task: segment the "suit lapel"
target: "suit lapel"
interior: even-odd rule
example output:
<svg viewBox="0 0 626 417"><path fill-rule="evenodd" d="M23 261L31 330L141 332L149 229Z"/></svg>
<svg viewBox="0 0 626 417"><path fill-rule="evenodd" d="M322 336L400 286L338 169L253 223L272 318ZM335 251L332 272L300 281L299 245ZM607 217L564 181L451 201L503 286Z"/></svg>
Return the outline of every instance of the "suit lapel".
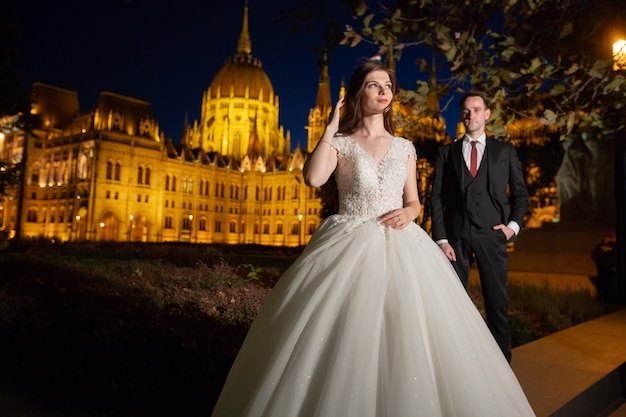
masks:
<svg viewBox="0 0 626 417"><path fill-rule="evenodd" d="M462 146L463 138L455 140L452 144L451 160L454 168L456 177L459 183L459 185L463 190L464 167L465 163L463 157L462 150Z"/></svg>
<svg viewBox="0 0 626 417"><path fill-rule="evenodd" d="M486 146L485 150L487 157L487 166L488 170L487 174L487 188L489 191L490 199L495 193L493 189L493 180L490 175L497 175L496 165L500 148L497 143L495 139L488 137L486 141Z"/></svg>
<svg viewBox="0 0 626 417"><path fill-rule="evenodd" d="M487 154L488 167L490 172L494 172L495 166L497 162L499 154L499 150L501 149L497 144L496 140L492 138L487 138L485 151Z"/></svg>

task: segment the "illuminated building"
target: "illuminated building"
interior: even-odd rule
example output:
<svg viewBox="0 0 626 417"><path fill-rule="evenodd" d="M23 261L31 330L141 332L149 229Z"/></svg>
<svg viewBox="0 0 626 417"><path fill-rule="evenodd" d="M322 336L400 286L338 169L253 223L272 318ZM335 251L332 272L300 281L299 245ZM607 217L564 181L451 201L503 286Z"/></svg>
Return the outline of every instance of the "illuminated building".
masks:
<svg viewBox="0 0 626 417"><path fill-rule="evenodd" d="M81 114L77 92L41 83L32 84L31 111L42 119L44 125L29 132L8 127L14 125L15 117L0 120L0 160L13 165L25 162L26 168L22 194L19 185L9 188L0 205L0 229L26 239L41 239L57 241L170 242L245 244L296 246L306 244L321 221L322 205L316 189L305 186L302 175L304 162L321 137L333 105L326 62L321 73L315 107L310 110L306 150L290 151L291 135L279 125L279 99L259 60L252 56L246 5L236 53L215 76L202 98L200 120L187 125L178 146L160 131L149 102L108 91L101 92L97 106L93 111ZM420 170L420 183L426 183L427 171ZM443 123L439 131L446 132Z"/></svg>
<svg viewBox="0 0 626 417"><path fill-rule="evenodd" d="M32 91L32 112L43 119L43 126L28 134L21 130L4 130L0 143L0 160L15 164L22 162L23 146L27 145L20 237L65 241L130 241L153 242L182 241L202 243L238 243L289 246L305 244L321 221L319 214L321 206L315 190L304 185L301 173L307 153L299 149L290 153L290 140L278 126L278 98L259 61L251 55L246 8L237 53L217 74L203 98L200 122L187 127L179 147L163 135L153 117L150 103L111 92L102 92L96 110L86 114L80 114L77 92L35 82ZM3 200L0 211L0 228L15 234L18 217L19 187L14 187ZM10 126L13 121L6 117L1 126Z"/></svg>

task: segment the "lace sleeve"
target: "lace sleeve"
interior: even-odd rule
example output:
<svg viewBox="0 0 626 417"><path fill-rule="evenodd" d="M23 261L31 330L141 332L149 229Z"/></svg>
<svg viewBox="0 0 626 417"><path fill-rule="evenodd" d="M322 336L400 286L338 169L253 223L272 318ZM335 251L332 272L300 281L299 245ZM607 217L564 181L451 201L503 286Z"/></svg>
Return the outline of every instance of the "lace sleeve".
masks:
<svg viewBox="0 0 626 417"><path fill-rule="evenodd" d="M332 144L331 146L340 154L344 153L345 151L346 142L347 136L343 135L344 134L337 133L333 138Z"/></svg>
<svg viewBox="0 0 626 417"><path fill-rule="evenodd" d="M415 147L413 143L407 139L401 138L400 138L403 142L403 148L407 153L407 157L411 157L415 160L417 160L417 156Z"/></svg>

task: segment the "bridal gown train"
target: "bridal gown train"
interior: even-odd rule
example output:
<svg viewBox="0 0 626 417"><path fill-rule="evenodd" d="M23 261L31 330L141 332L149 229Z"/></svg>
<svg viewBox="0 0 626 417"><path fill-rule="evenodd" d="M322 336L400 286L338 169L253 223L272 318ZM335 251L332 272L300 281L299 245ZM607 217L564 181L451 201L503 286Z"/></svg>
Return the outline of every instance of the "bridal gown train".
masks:
<svg viewBox="0 0 626 417"><path fill-rule="evenodd" d="M395 138L380 164L376 165L368 154L349 136L335 136L333 145L338 151L338 163L335 174L339 191L340 211L322 223L299 258L290 266L266 299L235 360L213 412L213 417L410 417L418 416L463 417L498 417L535 416L513 372L447 259L428 234L414 222L402 231L380 226L379 216L404 205L402 198L408 158L415 158L414 145L402 138Z"/></svg>

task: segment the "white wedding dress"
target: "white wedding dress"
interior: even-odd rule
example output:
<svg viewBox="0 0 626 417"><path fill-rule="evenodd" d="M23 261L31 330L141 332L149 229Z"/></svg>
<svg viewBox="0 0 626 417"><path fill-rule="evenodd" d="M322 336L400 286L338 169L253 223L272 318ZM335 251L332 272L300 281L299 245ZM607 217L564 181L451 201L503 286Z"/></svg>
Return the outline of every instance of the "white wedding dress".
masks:
<svg viewBox="0 0 626 417"><path fill-rule="evenodd" d="M428 234L414 222L402 231L381 226L378 219L383 214L401 206L408 158L415 158L414 146L406 139L396 138L378 167L354 140L347 136L336 136L332 144L338 151L338 164L335 174L339 191L340 211L322 223L299 258L288 269L268 296L249 332L232 367L212 415L216 417L401 417L428 416L453 417L498 417L535 416L513 372L447 259Z"/></svg>

